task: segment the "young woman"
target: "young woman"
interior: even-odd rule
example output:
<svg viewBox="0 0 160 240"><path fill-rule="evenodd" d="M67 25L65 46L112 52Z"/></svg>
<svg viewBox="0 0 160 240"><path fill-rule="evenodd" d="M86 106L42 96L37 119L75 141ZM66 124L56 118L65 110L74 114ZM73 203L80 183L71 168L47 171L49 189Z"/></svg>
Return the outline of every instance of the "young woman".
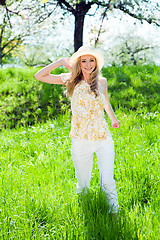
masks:
<svg viewBox="0 0 160 240"><path fill-rule="evenodd" d="M70 136L72 140L71 152L77 180L77 192L81 193L83 189L90 187L90 183L93 161L93 153L95 152L97 156L97 160L103 189L109 198L112 206L115 213L118 212L118 202L115 182L114 179L114 143L107 126L104 116L104 108L112 122L112 127L120 127L120 123L117 119L110 104L107 89L107 82L105 78L101 76L100 71L104 63L103 56L97 50L82 46L78 51L73 54L71 58L63 58L58 60L47 66L35 74L35 78L40 81L52 84L64 84L67 89L67 93L71 100L72 120ZM70 70L70 72L57 75L50 74L51 71L62 65Z"/></svg>

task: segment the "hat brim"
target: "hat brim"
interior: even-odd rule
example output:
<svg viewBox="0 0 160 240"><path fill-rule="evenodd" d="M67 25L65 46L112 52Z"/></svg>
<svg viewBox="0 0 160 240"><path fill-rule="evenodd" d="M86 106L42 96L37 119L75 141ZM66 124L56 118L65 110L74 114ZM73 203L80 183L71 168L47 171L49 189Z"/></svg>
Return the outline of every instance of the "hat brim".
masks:
<svg viewBox="0 0 160 240"><path fill-rule="evenodd" d="M80 57L84 55L91 55L95 57L97 61L97 65L99 69L100 70L101 70L104 64L104 59L101 53L98 51L94 49L93 50L91 49L81 49L81 48L71 56L70 61L71 66L73 65L76 60Z"/></svg>

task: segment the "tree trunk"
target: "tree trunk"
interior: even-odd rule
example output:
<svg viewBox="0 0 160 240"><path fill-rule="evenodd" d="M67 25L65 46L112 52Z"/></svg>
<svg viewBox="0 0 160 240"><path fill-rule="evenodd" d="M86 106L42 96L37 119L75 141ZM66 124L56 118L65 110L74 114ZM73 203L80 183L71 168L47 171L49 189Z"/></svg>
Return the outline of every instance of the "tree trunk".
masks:
<svg viewBox="0 0 160 240"><path fill-rule="evenodd" d="M5 6L6 5L5 0L0 0L0 5Z"/></svg>
<svg viewBox="0 0 160 240"><path fill-rule="evenodd" d="M0 37L0 66L2 66L2 58L3 56L2 49L1 45L2 47L2 34ZM1 28L1 34L3 30Z"/></svg>
<svg viewBox="0 0 160 240"><path fill-rule="evenodd" d="M88 12L91 7L92 3L91 2L86 4L86 1L82 0L79 2L81 3L77 3L76 6L74 14L75 20L74 38L74 50L77 51L83 44L83 33L84 21L86 13Z"/></svg>
<svg viewBox="0 0 160 240"><path fill-rule="evenodd" d="M0 47L0 66L2 66L2 51Z"/></svg>
<svg viewBox="0 0 160 240"><path fill-rule="evenodd" d="M80 47L83 45L83 33L84 21L85 15L84 15L80 13L81 14L75 14L75 23L74 38L74 49L76 52L79 48Z"/></svg>

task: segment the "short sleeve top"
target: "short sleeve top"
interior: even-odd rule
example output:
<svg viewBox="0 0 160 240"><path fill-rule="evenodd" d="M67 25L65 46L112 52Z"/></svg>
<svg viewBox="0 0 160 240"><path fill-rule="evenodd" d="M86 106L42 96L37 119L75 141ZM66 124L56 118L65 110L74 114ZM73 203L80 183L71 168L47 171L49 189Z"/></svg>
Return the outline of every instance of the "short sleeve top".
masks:
<svg viewBox="0 0 160 240"><path fill-rule="evenodd" d="M90 89L90 85L83 80L81 82L76 85L72 96L71 100L72 120L71 125L70 137L77 139L84 140L103 140L109 135L110 135L107 124L104 117L104 108L105 98L103 93L99 92L99 94L96 98L95 95ZM61 78L64 83L69 79L70 75L68 74L61 74Z"/></svg>

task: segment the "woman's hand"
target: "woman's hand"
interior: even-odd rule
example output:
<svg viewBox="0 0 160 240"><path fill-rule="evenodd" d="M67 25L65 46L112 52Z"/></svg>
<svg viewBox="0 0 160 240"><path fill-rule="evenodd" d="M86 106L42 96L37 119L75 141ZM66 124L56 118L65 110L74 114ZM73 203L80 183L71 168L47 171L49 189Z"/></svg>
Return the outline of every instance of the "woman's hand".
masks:
<svg viewBox="0 0 160 240"><path fill-rule="evenodd" d="M63 58L61 59L62 61L62 65L66 68L71 69L70 60L70 58Z"/></svg>
<svg viewBox="0 0 160 240"><path fill-rule="evenodd" d="M115 128L119 128L120 126L120 121L116 120L117 121L112 122L112 127Z"/></svg>

